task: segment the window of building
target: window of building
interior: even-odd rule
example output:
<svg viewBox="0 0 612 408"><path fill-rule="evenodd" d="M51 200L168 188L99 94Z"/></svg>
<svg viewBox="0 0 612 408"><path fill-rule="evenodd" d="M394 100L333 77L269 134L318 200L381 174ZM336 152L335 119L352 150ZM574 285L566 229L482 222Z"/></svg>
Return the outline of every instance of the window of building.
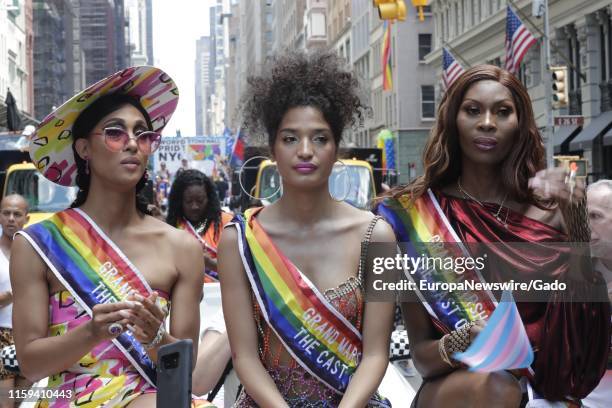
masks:
<svg viewBox="0 0 612 408"><path fill-rule="evenodd" d="M612 78L612 27L609 13L604 10L599 13L600 24L599 29L600 57L601 77L601 81L605 82Z"/></svg>
<svg viewBox="0 0 612 408"><path fill-rule="evenodd" d="M346 53L346 58L347 62L351 63L351 44L350 39L351 38L347 39L345 47Z"/></svg>
<svg viewBox="0 0 612 408"><path fill-rule="evenodd" d="M421 118L426 119L433 119L435 116L435 94L433 85L421 85Z"/></svg>
<svg viewBox="0 0 612 408"><path fill-rule="evenodd" d="M579 73L581 68L580 59L580 44L574 27L571 34L567 40L568 45L569 57L572 64L569 67L568 79L569 81L568 87L570 92L580 88L580 78Z"/></svg>
<svg viewBox="0 0 612 408"><path fill-rule="evenodd" d="M452 7L453 7L453 12L454 22L453 20L454 26L454 36L458 36L460 32L459 23L460 25L459 17L459 5L455 2Z"/></svg>
<svg viewBox="0 0 612 408"><path fill-rule="evenodd" d="M568 64L563 63L562 65L568 65L568 94L569 100L568 113L571 115L578 115L582 113L581 79L579 73L581 68L580 53L580 42L579 42L575 26L573 24L563 27L565 47L566 54L570 60ZM602 103L601 110L611 110L612 106L608 106L604 107ZM609 98L602 97L602 101Z"/></svg>
<svg viewBox="0 0 612 408"><path fill-rule="evenodd" d="M418 37L418 49L419 61L423 61L424 60L426 55L430 53L432 48L432 35L430 34L419 34Z"/></svg>
<svg viewBox="0 0 612 408"><path fill-rule="evenodd" d="M528 81L528 76L526 72L527 70L526 65L524 62L520 64L518 73L517 74L518 79L527 87L529 86Z"/></svg>

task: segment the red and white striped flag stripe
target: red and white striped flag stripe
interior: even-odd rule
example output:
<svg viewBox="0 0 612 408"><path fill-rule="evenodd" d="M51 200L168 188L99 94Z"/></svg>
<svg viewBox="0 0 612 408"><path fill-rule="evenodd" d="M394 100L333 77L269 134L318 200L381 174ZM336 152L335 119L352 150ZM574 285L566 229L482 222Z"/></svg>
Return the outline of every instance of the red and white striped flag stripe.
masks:
<svg viewBox="0 0 612 408"><path fill-rule="evenodd" d="M520 64L524 56L531 46L537 42L537 40L513 11L510 6L508 6L506 24L507 22L505 46L506 50L505 69L514 74L518 72Z"/></svg>

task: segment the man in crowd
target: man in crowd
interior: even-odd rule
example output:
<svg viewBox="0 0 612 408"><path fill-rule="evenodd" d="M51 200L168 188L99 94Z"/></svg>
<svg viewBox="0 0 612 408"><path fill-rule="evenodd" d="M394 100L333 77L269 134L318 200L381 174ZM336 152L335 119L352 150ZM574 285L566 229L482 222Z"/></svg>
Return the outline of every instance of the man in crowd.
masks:
<svg viewBox="0 0 612 408"><path fill-rule="evenodd" d="M221 172L218 179L215 182L215 186L217 190L218 196L221 203L224 204L226 196L227 191L229 187L229 185L223 172Z"/></svg>
<svg viewBox="0 0 612 408"><path fill-rule="evenodd" d="M592 254L595 259L594 265L595 269L601 272L608 286L608 291L612 302L612 180L600 180L588 186L587 193L587 198L590 228L591 228L591 240Z"/></svg>
<svg viewBox="0 0 612 408"><path fill-rule="evenodd" d="M612 302L612 180L600 180L588 186L587 191L587 201L590 229L591 227L591 243L592 255L594 259L594 268L601 273L607 284L610 301ZM591 408L609 407L612 400L612 353L608 361L608 370L596 388L583 402L584 406Z"/></svg>
<svg viewBox="0 0 612 408"><path fill-rule="evenodd" d="M14 234L21 229L28 221L28 204L23 196L16 194L5 196L0 203L0 224L2 227L2 234L0 238L0 349L14 344L12 333L12 294L9 275L9 264L11 248ZM8 395L5 390L17 388L28 388L31 384L29 381L6 370L0 361L0 387L4 396ZM0 401L0 408L14 407L14 401L3 397Z"/></svg>
<svg viewBox="0 0 612 408"><path fill-rule="evenodd" d="M156 176L160 178L159 179L168 181L168 183L171 179L171 174L169 170L167 168L166 163L162 161L161 163L160 161L160 168L157 172Z"/></svg>

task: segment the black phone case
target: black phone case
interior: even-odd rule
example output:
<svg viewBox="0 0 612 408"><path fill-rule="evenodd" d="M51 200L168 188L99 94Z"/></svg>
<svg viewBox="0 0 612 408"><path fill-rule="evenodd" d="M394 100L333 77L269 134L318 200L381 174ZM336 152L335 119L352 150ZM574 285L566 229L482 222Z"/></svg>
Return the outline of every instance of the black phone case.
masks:
<svg viewBox="0 0 612 408"><path fill-rule="evenodd" d="M158 408L188 408L191 406L192 366L193 355L192 340L187 339L160 347L158 351L157 372L157 395L156 399Z"/></svg>

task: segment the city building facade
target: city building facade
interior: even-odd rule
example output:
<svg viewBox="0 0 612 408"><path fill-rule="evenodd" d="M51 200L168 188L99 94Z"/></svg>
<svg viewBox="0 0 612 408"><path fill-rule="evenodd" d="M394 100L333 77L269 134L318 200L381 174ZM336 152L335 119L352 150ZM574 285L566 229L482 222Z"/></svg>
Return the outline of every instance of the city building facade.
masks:
<svg viewBox="0 0 612 408"><path fill-rule="evenodd" d="M129 54L129 47L126 41L126 33L128 26L123 0L80 0L80 14L81 42L85 55L85 76L87 84L91 84L117 71L130 65Z"/></svg>
<svg viewBox="0 0 612 408"><path fill-rule="evenodd" d="M211 47L211 40L209 36L205 36L196 41L195 80L195 107L196 129L196 135L201 136L210 134L210 128L209 115L206 113L209 107L208 103L210 98L210 69Z"/></svg>
<svg viewBox="0 0 612 408"><path fill-rule="evenodd" d="M591 180L603 177L612 178L612 68L612 37L611 32L612 0L594 0L587 2L578 2L571 0L549 0L549 17L551 48L550 66L567 66L569 70L569 105L555 111L554 115L581 115L584 119L584 125L555 127L553 136L555 154L580 155L588 160L588 170ZM504 62L505 23L507 2L502 1L431 0L431 6L435 23L434 49L424 60L435 73L437 79L441 78L442 65L441 56L443 46L451 47L458 59L465 67L483 63L492 63L501 66ZM544 75L551 75L547 70L541 42L544 22L532 15L532 0L515 0L513 6L525 25L539 40L524 57L518 76L526 86L531 97L537 123L542 132L547 122L547 105ZM436 99L439 99L442 90L438 87Z"/></svg>

